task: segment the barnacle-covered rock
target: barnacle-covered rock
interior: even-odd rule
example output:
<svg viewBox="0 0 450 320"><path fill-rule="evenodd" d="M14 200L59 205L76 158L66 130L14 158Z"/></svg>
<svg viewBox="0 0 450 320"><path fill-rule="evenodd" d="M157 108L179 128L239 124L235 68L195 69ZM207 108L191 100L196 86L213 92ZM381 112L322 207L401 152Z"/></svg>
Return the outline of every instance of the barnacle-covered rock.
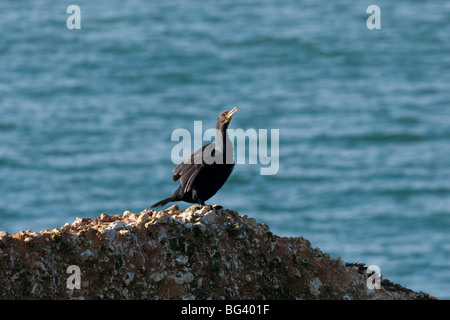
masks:
<svg viewBox="0 0 450 320"><path fill-rule="evenodd" d="M268 226L251 218L220 206L192 206L184 210L175 205L161 211L145 210L138 214L126 211L121 215L102 214L96 218L78 218L71 224L67 223L58 229L35 232L28 230L13 235L0 231L0 299L428 299L428 295L421 292L415 292L382 279L380 289L371 289L367 287L368 274L363 264L345 264L340 257L334 259L317 248L312 248L308 240L301 237L292 238L280 237L271 233ZM75 276L72 270L79 270L80 289L70 285L71 277Z"/></svg>

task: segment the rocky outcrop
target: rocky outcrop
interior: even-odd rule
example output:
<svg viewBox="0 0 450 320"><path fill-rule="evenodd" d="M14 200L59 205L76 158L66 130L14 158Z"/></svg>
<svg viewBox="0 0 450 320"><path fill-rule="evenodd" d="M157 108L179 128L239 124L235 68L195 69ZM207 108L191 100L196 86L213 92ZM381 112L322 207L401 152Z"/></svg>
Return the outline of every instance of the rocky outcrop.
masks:
<svg viewBox="0 0 450 320"><path fill-rule="evenodd" d="M414 292L387 280L375 279L377 274L369 275L363 264L346 264L340 257L336 259L316 248L312 248L310 242L302 237L290 238L276 236L270 231L268 226L244 215L240 216L237 212L217 206L194 206L182 211L175 205L166 210L158 212L146 210L137 215L128 211L121 215L102 215L94 219L78 218L71 225L66 224L60 228L38 232L24 231L11 235L5 232L0 232L0 299L429 299L428 295L421 292ZM368 276L379 282L381 289L368 289Z"/></svg>

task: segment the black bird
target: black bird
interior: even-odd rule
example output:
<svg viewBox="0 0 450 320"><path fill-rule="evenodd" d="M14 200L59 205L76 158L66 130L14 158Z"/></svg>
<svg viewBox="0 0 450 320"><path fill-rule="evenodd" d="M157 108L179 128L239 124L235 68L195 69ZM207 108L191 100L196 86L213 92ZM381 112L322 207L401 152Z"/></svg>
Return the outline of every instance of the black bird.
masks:
<svg viewBox="0 0 450 320"><path fill-rule="evenodd" d="M162 200L152 205L151 208L163 206L170 202L179 201L184 201L190 203L197 203L201 205L205 205L205 201L211 198L224 185L234 168L233 151L233 147L226 131L233 115L239 109L235 108L221 112L218 118L216 126L216 140L218 143L218 148L215 147L215 143L210 143L203 146L196 151L174 168L173 173L173 181L180 179L180 187L168 198Z"/></svg>

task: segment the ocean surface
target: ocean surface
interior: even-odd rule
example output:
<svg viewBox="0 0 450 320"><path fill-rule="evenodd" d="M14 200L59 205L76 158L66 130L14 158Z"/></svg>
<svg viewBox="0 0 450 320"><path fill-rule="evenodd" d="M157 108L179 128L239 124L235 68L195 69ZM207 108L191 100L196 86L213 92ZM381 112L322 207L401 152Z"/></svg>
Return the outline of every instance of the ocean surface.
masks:
<svg viewBox="0 0 450 320"><path fill-rule="evenodd" d="M276 175L260 175L261 163L237 165L228 182L207 204L219 204L268 224L272 232L280 236L302 236L335 258L379 266L383 277L412 289L426 292L441 299L450 299L450 1L321 1L227 0L221 1L65 0L0 1L0 230L14 233L29 229L36 231L61 227L79 217L96 217L102 213L121 214L126 210L138 213L171 194L178 186L172 179L171 151L178 142L171 141L171 133L179 127L193 132L194 121L203 121L203 129L214 127L219 113L234 106L239 108L230 125L234 129L279 129L279 169ZM368 30L366 8L374 3L381 8L381 29ZM67 7L75 3L81 10L81 29L67 29ZM190 204L178 203L181 209Z"/></svg>

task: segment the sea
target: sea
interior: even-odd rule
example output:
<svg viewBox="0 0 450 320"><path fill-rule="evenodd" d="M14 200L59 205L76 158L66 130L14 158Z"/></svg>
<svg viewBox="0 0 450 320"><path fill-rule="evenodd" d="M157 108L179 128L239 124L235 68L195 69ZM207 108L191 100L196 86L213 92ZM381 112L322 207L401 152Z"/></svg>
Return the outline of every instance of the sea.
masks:
<svg viewBox="0 0 450 320"><path fill-rule="evenodd" d="M413 290L425 292L439 299L450 299L450 2L409 0L331 1L295 0L224 0L216 1L184 0L144 1L31 0L13 1L1 0L0 5L0 230L13 234L23 230L37 231L58 228L81 217L95 218L102 213L121 214L127 210L138 213L171 194L179 185L172 181L172 151L179 141L172 140L172 133L179 128L194 132L194 121L202 121L203 129L214 128L220 111L239 107L230 124L229 129L279 130L279 138L272 156L279 160L276 174L261 174L262 161L240 161L224 187L206 204L218 204L267 224L275 235L286 237L304 237L321 250L350 263L355 262L378 266L383 277ZM191 204L179 202L179 207L184 210Z"/></svg>

